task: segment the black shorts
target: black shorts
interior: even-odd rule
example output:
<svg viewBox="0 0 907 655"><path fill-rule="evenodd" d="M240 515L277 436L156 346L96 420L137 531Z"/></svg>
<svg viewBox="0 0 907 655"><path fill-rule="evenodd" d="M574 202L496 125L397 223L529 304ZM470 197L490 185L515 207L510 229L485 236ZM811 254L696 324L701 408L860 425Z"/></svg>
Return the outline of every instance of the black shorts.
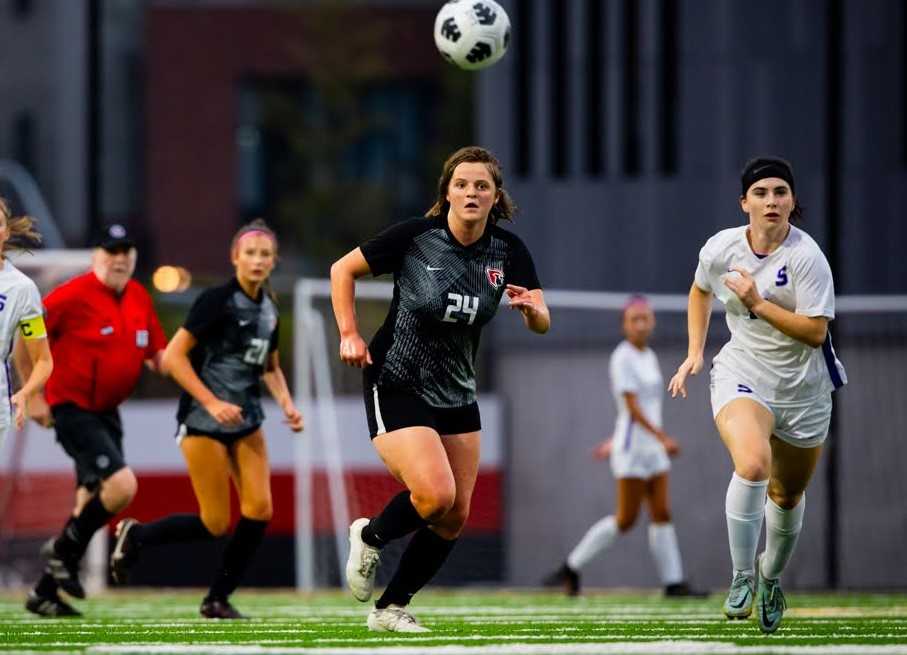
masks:
<svg viewBox="0 0 907 655"><path fill-rule="evenodd" d="M364 387L364 398L370 435L373 440L378 435L408 427L424 426L435 430L440 435L460 434L479 431L481 427L480 411L476 402L461 407L445 408L433 407L420 398L409 393L372 384L365 382Z"/></svg>
<svg viewBox="0 0 907 655"><path fill-rule="evenodd" d="M126 466L123 453L122 441L123 435L120 417L117 409L105 412L92 412L70 403L52 406L52 412L57 440L66 452L75 462L76 477L78 485L93 491L97 489L101 482Z"/></svg>
<svg viewBox="0 0 907 655"><path fill-rule="evenodd" d="M260 428L261 424L231 433L218 432L199 430L180 422L175 436L178 444L184 437L206 437L217 441L229 447L237 441L252 434Z"/></svg>

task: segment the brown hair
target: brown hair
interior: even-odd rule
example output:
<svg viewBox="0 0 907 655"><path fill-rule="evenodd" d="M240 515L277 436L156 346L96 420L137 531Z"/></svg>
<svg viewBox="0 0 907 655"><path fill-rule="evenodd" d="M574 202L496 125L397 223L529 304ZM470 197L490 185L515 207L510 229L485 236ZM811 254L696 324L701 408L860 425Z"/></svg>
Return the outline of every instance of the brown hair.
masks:
<svg viewBox="0 0 907 655"><path fill-rule="evenodd" d="M0 196L0 215L6 224L9 236L7 240L3 245L3 252L10 250L28 250L28 244L23 242L31 242L31 244L38 244L42 241L42 237L35 227L36 219L25 215L13 217L8 205L4 198Z"/></svg>
<svg viewBox="0 0 907 655"><path fill-rule="evenodd" d="M251 232L261 232L270 238L273 244L276 256L279 246L276 234L267 224L262 218L257 218L240 227L234 235L231 241L230 250L231 257L232 257L242 237Z"/></svg>
<svg viewBox="0 0 907 655"><path fill-rule="evenodd" d="M425 217L436 217L446 213L449 209L449 203L446 199L447 192L455 169L460 163L484 163L491 176L500 195L490 211L489 220L494 224L503 219L512 221L517 209L515 204L503 185L502 168L497 158L487 149L477 146L467 146L456 151L448 157L443 166L442 171L438 184L438 196L436 202L426 213Z"/></svg>
<svg viewBox="0 0 907 655"><path fill-rule="evenodd" d="M273 245L276 264L279 245L276 234L267 224L262 218L257 218L252 221L242 226L234 235L232 239L230 248L231 260L237 249L240 240L247 234L255 232L259 232L269 237ZM277 303L277 297L270 284L270 275L265 281L263 287L265 291L276 305Z"/></svg>

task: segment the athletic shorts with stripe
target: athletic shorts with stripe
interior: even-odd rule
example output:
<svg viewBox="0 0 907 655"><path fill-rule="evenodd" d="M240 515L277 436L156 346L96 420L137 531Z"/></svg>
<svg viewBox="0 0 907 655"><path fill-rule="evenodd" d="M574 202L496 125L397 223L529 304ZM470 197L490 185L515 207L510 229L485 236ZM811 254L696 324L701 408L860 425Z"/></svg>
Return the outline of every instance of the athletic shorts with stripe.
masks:
<svg viewBox="0 0 907 655"><path fill-rule="evenodd" d="M710 381L712 413L715 418L722 408L729 402L738 398L747 398L761 404L773 414L774 418L773 434L787 443L796 447L809 448L821 445L827 438L830 422L832 407L831 393L824 393L812 398L794 403L781 403L768 401L765 394L752 382L744 379L727 368L716 364L710 372Z"/></svg>
<svg viewBox="0 0 907 655"><path fill-rule="evenodd" d="M403 391L370 383L366 380L364 384L364 399L370 435L372 439L379 435L404 428L422 426L431 428L441 435L460 434L479 431L481 427L480 411L476 402L461 407L443 408L433 407L417 396Z"/></svg>

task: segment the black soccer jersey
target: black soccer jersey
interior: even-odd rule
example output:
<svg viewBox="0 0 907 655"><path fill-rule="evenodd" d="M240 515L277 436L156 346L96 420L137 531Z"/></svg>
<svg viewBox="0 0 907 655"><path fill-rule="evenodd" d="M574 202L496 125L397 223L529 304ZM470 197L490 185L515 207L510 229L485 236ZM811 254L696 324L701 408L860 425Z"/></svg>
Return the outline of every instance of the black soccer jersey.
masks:
<svg viewBox="0 0 907 655"><path fill-rule="evenodd" d="M395 283L392 303L387 317L369 346L374 364L366 370L367 383L397 388L417 395L434 407L459 407L475 402L476 390L474 363L482 327L493 317L499 306L506 284L514 284L531 289L541 288L529 251L516 235L489 223L482 237L470 246L462 246L449 231L446 215L434 219L418 218L399 222L360 246L373 275L393 273Z"/></svg>
<svg viewBox="0 0 907 655"><path fill-rule="evenodd" d="M190 361L197 375L218 399L240 406L242 410L243 420L241 425L225 429L185 390L181 395L177 417L178 422L186 425L189 433L228 433L247 431L261 424L264 418L260 400L261 392L260 380L269 354L277 348L278 330L278 313L275 305L267 293L262 292L258 300L247 297L235 277L226 284L206 290L196 300L190 310L183 327L195 337L197 344L190 353Z"/></svg>

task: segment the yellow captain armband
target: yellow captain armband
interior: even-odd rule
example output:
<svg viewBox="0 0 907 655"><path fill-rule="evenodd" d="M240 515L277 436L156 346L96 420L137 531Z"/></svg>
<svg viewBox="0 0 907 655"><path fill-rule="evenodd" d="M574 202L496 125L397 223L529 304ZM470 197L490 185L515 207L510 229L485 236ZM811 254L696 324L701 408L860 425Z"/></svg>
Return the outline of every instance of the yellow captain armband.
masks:
<svg viewBox="0 0 907 655"><path fill-rule="evenodd" d="M19 328L24 339L32 339L45 338L47 335L43 316L40 315L35 317L24 319L19 323Z"/></svg>

